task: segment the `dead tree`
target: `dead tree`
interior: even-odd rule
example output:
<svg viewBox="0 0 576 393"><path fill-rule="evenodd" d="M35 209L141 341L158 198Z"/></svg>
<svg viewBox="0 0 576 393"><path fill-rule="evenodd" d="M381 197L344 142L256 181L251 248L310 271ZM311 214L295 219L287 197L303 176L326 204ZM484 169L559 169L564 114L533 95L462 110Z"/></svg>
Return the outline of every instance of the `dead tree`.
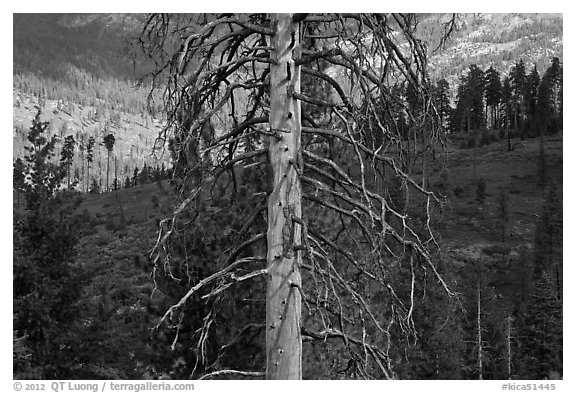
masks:
<svg viewBox="0 0 576 393"><path fill-rule="evenodd" d="M186 293L166 311L157 326L173 325L175 346L187 305L198 301L205 306L202 322L193 337L197 355L195 368L206 378L228 375L289 379L302 379L302 342L330 341L342 348L343 359L334 359L351 378L394 378L391 350L401 337L413 335L415 269L427 270L448 293L452 294L435 267L434 260L438 247L431 225L432 214L443 201L411 174L416 162L422 164L433 143L443 142L426 72L426 49L414 34L416 19L412 14L275 14L163 15L150 15L139 39L142 50L154 60L157 68L146 77L162 92L168 121L157 141L169 141L176 165L174 180L182 201L170 217L162 221L153 254L156 287L161 291L176 283L188 282ZM251 210L244 213L242 225L226 231L226 246L218 250L218 257L208 263L209 274L194 276L191 256L176 255L175 246L206 215L204 206L224 197L231 204L251 186ZM233 339L224 344L209 341L217 334L215 324L232 290L265 286L266 317L231 330ZM266 343L265 369L231 370L226 368L226 351L243 337L256 334ZM397 87L409 85L420 98L418 111L411 110ZM408 293L396 291L395 276L408 265ZM398 119L409 119L414 131L406 134ZM267 186L259 188L255 185L260 175L268 177ZM203 132L209 122L215 129L211 136ZM224 210L213 208L214 220ZM400 191L389 184L401 184Z"/></svg>

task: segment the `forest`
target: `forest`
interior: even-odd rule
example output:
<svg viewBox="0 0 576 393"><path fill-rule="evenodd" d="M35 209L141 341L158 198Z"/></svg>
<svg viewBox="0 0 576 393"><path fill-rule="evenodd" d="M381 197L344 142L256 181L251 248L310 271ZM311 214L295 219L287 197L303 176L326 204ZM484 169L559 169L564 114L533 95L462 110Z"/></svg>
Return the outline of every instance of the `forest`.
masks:
<svg viewBox="0 0 576 393"><path fill-rule="evenodd" d="M33 48L20 54L21 66L14 70L13 243L13 378L21 379L563 379L563 63L553 55L544 69L520 52L507 70L497 65L469 64L452 85L443 75L433 78L428 68L431 49L422 40L421 19L415 14L152 14L128 18L137 27L129 32L134 58L142 62L136 87L109 79L100 67L71 53L63 69L57 61L47 63L52 72L35 74ZM458 15L450 15L434 34L440 45L463 32ZM88 16L77 38L81 45L99 30ZM38 17L40 28L57 36L68 31ZM13 45L31 45L35 33L24 29ZM128 76L130 67L119 56L110 71ZM119 51L111 38L95 51ZM547 30L563 28L541 22ZM521 34L519 26L508 34Z"/></svg>

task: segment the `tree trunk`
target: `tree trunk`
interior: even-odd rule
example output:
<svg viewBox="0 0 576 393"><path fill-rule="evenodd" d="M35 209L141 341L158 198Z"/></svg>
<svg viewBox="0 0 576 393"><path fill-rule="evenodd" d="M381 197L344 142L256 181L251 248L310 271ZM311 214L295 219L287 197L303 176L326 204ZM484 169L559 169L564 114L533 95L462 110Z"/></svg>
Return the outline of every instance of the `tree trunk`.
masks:
<svg viewBox="0 0 576 393"><path fill-rule="evenodd" d="M108 151L107 158L107 171L106 188L106 192L108 192L110 191L109 184L109 167L110 155L110 151Z"/></svg>
<svg viewBox="0 0 576 393"><path fill-rule="evenodd" d="M483 356L482 349L483 351L482 344L482 337L481 314L481 294L480 281L478 281L477 286L477 337L478 355L477 359L478 367L478 379L481 380L483 379L483 363L482 354Z"/></svg>
<svg viewBox="0 0 576 393"><path fill-rule="evenodd" d="M476 154L477 144L476 137L474 134L473 156L473 181L475 186L477 181L476 179L477 175L476 160Z"/></svg>
<svg viewBox="0 0 576 393"><path fill-rule="evenodd" d="M506 331L507 357L507 365L508 379L511 379L512 371L512 363L511 344L511 340L512 320L512 316L510 315L506 317L507 327Z"/></svg>
<svg viewBox="0 0 576 393"><path fill-rule="evenodd" d="M299 49L299 25L292 22L292 14L274 14L273 19L276 30L271 43L272 47L271 58L276 62L270 66L270 129L275 136L270 138L269 151L269 158L273 179L273 190L268 200L267 264L268 274L266 306L266 352L267 364L266 375L267 379L301 379L302 371L301 312L300 273L301 251L295 251L294 246L302 244L300 225L294 221L301 219L301 188L297 167L301 161L300 146L301 133L300 102L293 98L292 93L300 91L300 67L295 65L294 56Z"/></svg>

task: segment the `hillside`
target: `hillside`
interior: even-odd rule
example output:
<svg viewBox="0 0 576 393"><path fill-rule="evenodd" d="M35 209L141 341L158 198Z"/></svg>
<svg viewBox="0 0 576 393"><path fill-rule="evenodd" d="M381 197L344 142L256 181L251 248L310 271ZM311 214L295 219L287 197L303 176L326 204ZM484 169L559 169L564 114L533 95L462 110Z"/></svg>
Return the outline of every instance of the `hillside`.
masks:
<svg viewBox="0 0 576 393"><path fill-rule="evenodd" d="M427 42L431 51L429 63L431 76L435 79L446 78L452 85L463 72L467 71L469 65L474 64L484 70L492 65L500 72L508 73L509 69L516 61L523 59L529 70L535 63L541 73L549 64L552 57L558 57L562 62L563 56L563 19L561 14L458 14L456 29L444 46L433 52L438 45L440 36L443 31L443 23L449 20L450 14L433 14L423 15L416 34Z"/></svg>
<svg viewBox="0 0 576 393"><path fill-rule="evenodd" d="M108 132L114 133L118 141L115 155L123 175L138 166L159 164L150 151L161 125L161 100L157 97L151 114L147 105L148 87L136 87L134 82L149 66L130 43L130 37L137 35L144 19L144 14L14 14L14 65L14 127L13 150L14 158L22 156L22 141L36 111L33 107L42 101L47 103L43 113L45 121L50 121L53 132L74 135L77 141L87 140L90 135L99 140ZM549 64L552 56L562 57L562 15L542 14L460 14L457 21L457 27L444 47L432 53L443 31L442 24L450 17L445 14L421 14L417 34L428 43L430 51L430 72L433 79L447 78L453 91L459 77L473 63L484 69L491 65L506 73L514 62L522 57L529 68L534 62L542 73ZM168 163L166 154L161 160ZM74 167L80 167L76 161Z"/></svg>
<svg viewBox="0 0 576 393"><path fill-rule="evenodd" d="M93 354L77 370L78 375L86 375L90 378L181 378L188 375L192 366L184 360L190 357L181 350L169 351L172 336L160 335L150 341L151 328L157 323L170 301L166 293L154 289L156 284L149 280L154 266L148 255L156 241L159 222L170 215L176 202L167 183L155 183L128 189L96 195L85 195L76 210L82 214L87 225L86 230L77 247L77 265L87 278L83 288L83 319L88 326L105 323L105 329L99 328L84 342L85 350ZM477 175L485 179L487 186L487 197L482 207L476 199L469 149L460 149L458 140L453 140L448 147L450 177L449 198L436 235L447 252L443 264L458 281L452 289L462 293L468 290L466 284L472 262L481 258L492 273L487 284L491 288L493 299L517 298L522 275L515 270L529 259L534 251L535 229L542 211L545 193L538 187L535 174L539 142L535 139L525 140L515 139L513 152L506 152L506 141L498 141L477 151ZM545 144L549 162L550 178L562 185L562 136L557 135L547 138ZM321 366L313 355L319 349L305 342L306 379L333 378L329 367ZM500 190L508 195L511 210L510 235L503 242L500 234L501 221L498 215ZM124 355L119 345L129 346L136 357L131 358ZM428 341L430 332L424 329L418 339ZM97 368L98 361L106 363L106 368ZM413 353L410 358L413 362L419 358Z"/></svg>
<svg viewBox="0 0 576 393"><path fill-rule="evenodd" d="M48 136L55 135L59 138L55 150L59 155L64 137L73 135L77 143L86 146L89 138L94 137L96 141L94 149L94 160L90 178L95 176L99 179L105 179L107 160L107 151L102 143L105 135L111 133L115 135L116 141L111 158L111 179L114 179L114 164L119 179L122 183L126 176L131 175L136 167L141 168L145 165L154 167L164 165L168 168L170 161L169 155L162 147L153 154L153 147L161 127L161 123L148 114L135 114L111 110L104 105L95 106L81 105L75 103L44 99L41 119L50 123L48 131ZM27 142L26 138L33 119L36 115L39 102L38 98L29 94L14 90L13 94L14 98L13 119L14 128L13 137L13 158L23 157L25 152L24 146ZM78 153L74 157L72 172L78 171L77 177L81 184L85 181L85 166L82 155ZM75 150L79 153L79 144Z"/></svg>

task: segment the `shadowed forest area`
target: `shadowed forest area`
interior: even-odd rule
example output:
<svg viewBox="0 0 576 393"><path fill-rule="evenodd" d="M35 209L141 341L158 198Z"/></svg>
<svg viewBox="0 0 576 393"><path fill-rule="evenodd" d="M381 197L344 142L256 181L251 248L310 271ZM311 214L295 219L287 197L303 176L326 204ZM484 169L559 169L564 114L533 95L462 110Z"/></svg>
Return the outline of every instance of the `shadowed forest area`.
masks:
<svg viewBox="0 0 576 393"><path fill-rule="evenodd" d="M13 202L13 379L563 379L563 54L554 52L544 63L518 48L507 64L468 64L451 73L431 74L430 69L471 31L496 22L486 16L474 25L460 15L368 14L251 14L53 15L46 19L36 13L39 32L59 42L74 28L81 32L68 47L83 46L95 34L105 38L92 53L126 53L104 64L67 53L63 62L50 59L46 73L32 52L21 50L35 37L23 14L15 18ZM543 35L563 30L541 17L524 30L518 26L506 34L514 39L539 23ZM122 56L143 62L132 71ZM432 42L445 49L435 58ZM430 29L432 16L442 29ZM512 20L530 20L528 13Z"/></svg>

